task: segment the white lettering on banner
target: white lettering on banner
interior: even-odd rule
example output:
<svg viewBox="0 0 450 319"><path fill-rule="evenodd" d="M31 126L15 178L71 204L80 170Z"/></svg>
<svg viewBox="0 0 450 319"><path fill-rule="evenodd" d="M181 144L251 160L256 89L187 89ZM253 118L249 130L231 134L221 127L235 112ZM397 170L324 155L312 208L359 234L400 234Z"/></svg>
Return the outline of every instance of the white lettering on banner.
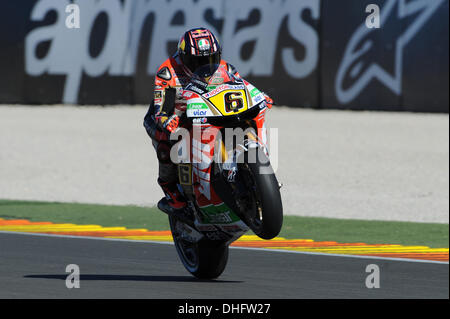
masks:
<svg viewBox="0 0 450 319"><path fill-rule="evenodd" d="M119 1L103 0L76 0L81 12L80 19L82 27L75 32L65 27L65 7L71 3L67 0L39 0L33 9L31 16L32 21L42 21L50 10L56 11L57 17L55 24L34 29L27 36L25 41L26 71L29 75L37 76L44 73L67 76L64 92L63 103L76 103L83 70L90 77L97 77L107 72L112 75L123 75L123 65L128 35L128 30L124 26L129 24L129 12L132 1L125 2L125 7L122 7ZM89 40L91 31L96 18L102 11L108 15L108 29L102 50L97 57L91 57L89 53ZM39 43L52 40L49 51L45 57L40 59L34 54Z"/></svg>
<svg viewBox="0 0 450 319"><path fill-rule="evenodd" d="M81 79L83 72L92 78L107 74L114 76L130 76L135 73L143 26L152 15L153 21L150 48L148 53L147 74L154 74L161 63L172 53L167 51L167 43L177 42L186 30L200 26L207 27L218 36L223 46L224 58L237 67L241 75L268 76L273 75L276 52L280 49L283 68L292 78L304 78L316 69L318 58L318 35L314 28L301 20L302 11L309 10L313 19L320 19L320 1L316 0L231 0L224 1L195 0L127 0L122 3L118 0L38 0L32 11L30 19L34 21L42 21L50 11L56 11L57 19L54 24L35 28L27 34L25 42L25 68L28 75L37 76L47 73L53 75L66 75L66 80L63 97L63 103L77 103ZM89 54L90 37L99 14L106 14L108 21L108 28L101 51L95 58ZM288 34L305 48L305 57L301 60L296 60L293 49L289 47L277 48L278 38L282 21L287 17ZM80 29L72 33L65 25L65 8L72 3L80 8ZM259 14L258 24L244 27L236 31L237 22L246 21L255 9ZM217 20L224 20L222 34L205 19L207 11L212 12L212 17ZM242 46L255 40L255 47L249 59L244 60L241 56ZM47 41L51 41L47 55L41 58L36 56L37 45ZM183 24L172 25L173 18L180 13L183 17Z"/></svg>
<svg viewBox="0 0 450 319"><path fill-rule="evenodd" d="M309 9L313 18L317 20L320 18L320 2L315 0L303 1L299 1L291 0L292 6L292 10L289 11L288 28L290 33L297 41L305 46L306 52L304 60L300 61L296 61L294 54L294 50L291 48L285 48L282 52L282 58L284 67L287 73L294 78L303 78L308 76L316 68L319 57L318 48L319 50L319 41L317 32L310 26L300 19L296 19L295 17L301 16L303 11Z"/></svg>

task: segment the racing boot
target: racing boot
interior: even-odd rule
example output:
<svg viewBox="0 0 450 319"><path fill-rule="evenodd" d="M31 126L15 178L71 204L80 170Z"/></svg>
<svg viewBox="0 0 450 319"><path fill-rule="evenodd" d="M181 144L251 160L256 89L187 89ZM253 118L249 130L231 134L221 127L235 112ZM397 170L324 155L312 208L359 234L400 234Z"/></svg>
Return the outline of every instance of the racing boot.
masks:
<svg viewBox="0 0 450 319"><path fill-rule="evenodd" d="M176 184L174 183L166 182L158 178L158 183L161 187L166 196L166 197L160 200L160 202L165 204L166 205L168 204L172 209L173 210L183 210L187 205L186 200L183 195L182 195L178 189Z"/></svg>
<svg viewBox="0 0 450 319"><path fill-rule="evenodd" d="M176 184L164 182L158 179L158 183L162 188L166 196L161 199L158 203L157 206L160 210L186 224L194 228L195 228L194 221L194 217L191 210L188 206L186 201L184 197L177 188Z"/></svg>

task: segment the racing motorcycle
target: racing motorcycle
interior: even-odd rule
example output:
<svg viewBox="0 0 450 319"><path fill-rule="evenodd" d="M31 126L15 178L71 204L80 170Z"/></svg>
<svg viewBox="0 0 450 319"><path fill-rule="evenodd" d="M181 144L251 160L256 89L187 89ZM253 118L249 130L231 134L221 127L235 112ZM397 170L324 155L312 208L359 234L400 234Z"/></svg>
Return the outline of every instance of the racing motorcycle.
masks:
<svg viewBox="0 0 450 319"><path fill-rule="evenodd" d="M179 180L178 187L189 205L182 212L171 210L169 205L158 205L159 209L168 214L175 247L184 266L191 274L200 279L215 279L224 271L228 258L229 245L240 237L250 229L262 239L271 239L278 235L282 227L283 213L279 184L270 164L266 142L265 116L268 109L264 94L249 83L226 71L227 75L222 84L212 85L213 79L207 82L193 78L185 88L183 94L187 107L183 127L183 133L172 148L171 155L178 156L177 160Z"/></svg>

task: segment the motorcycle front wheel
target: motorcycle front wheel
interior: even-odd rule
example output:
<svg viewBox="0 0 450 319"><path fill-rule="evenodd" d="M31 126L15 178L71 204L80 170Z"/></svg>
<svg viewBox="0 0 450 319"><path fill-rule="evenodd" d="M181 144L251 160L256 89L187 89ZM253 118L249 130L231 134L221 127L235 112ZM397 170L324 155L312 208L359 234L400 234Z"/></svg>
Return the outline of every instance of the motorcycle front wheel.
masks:
<svg viewBox="0 0 450 319"><path fill-rule="evenodd" d="M178 254L185 268L194 276L200 279L214 279L220 276L225 269L228 259L228 246L222 241L214 241L210 240L205 237L196 243L191 242L182 238L177 226L177 223L182 223L175 218L169 215L169 222L175 246Z"/></svg>
<svg viewBox="0 0 450 319"><path fill-rule="evenodd" d="M246 223L255 234L263 239L272 239L278 235L281 230L283 221L283 210L279 184L274 173L269 160L261 148L253 148L244 154L244 159L238 163L238 173L241 181L244 185L247 193L243 200L241 198L241 207L244 207L244 218Z"/></svg>

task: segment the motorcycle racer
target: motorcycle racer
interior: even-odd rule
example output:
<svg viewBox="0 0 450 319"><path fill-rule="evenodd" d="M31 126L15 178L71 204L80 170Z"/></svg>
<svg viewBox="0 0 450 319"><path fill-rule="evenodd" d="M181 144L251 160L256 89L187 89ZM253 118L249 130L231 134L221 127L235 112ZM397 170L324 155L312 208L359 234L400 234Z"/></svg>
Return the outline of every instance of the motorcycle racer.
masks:
<svg viewBox="0 0 450 319"><path fill-rule="evenodd" d="M198 74L197 70L201 69L201 79L207 83L210 79L216 85L223 83L227 77L227 72L233 75L237 78L241 78L235 67L221 59L221 47L217 39L212 32L205 28L197 28L186 31L178 43L178 50L159 67L155 77L154 97L146 115L144 119L144 126L151 139L156 152L159 163L159 172L158 183L161 187L171 208L175 210L182 210L186 205L186 200L177 188L177 168L170 158L170 150L172 145L169 138L170 134L176 130L186 110L186 103L182 96L183 90ZM273 102L267 95L265 100L270 108Z"/></svg>

